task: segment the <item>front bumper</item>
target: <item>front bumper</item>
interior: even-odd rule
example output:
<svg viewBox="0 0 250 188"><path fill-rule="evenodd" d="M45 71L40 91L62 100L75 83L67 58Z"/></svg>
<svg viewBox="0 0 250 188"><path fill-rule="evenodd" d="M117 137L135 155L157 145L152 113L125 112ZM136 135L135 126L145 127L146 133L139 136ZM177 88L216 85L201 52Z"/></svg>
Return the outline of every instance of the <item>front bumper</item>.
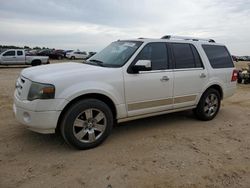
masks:
<svg viewBox="0 0 250 188"><path fill-rule="evenodd" d="M57 126L58 120L61 112L63 108L67 101L64 99L39 100L29 101L20 99L17 94L17 91L15 91L13 108L14 114L18 122L19 122L24 125L29 129L33 131L46 134L50 133L54 133Z"/></svg>
<svg viewBox="0 0 250 188"><path fill-rule="evenodd" d="M33 131L45 134L54 133L57 126L58 119L61 111L46 111L42 112L30 111L16 106L16 104L13 104L13 110L17 121L26 126L26 128L27 128Z"/></svg>

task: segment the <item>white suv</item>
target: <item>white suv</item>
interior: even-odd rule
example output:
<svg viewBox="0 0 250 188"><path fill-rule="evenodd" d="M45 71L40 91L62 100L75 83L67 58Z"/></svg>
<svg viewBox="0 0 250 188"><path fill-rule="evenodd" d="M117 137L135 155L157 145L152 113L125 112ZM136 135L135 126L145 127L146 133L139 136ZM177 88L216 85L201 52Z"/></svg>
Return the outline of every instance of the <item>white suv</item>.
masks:
<svg viewBox="0 0 250 188"><path fill-rule="evenodd" d="M192 109L199 120L210 120L214 118L219 110L221 100L234 94L236 87L237 74L230 54L225 46L212 40L165 36L160 39L151 39L119 40L112 43L100 52L92 57L85 63L62 63L24 69L21 73L16 83L16 88L14 96L14 112L17 120L31 130L42 133L54 133L56 129L60 131L66 142L80 149L87 149L99 145L109 134L115 122L123 122L140 118L184 110Z"/></svg>
<svg viewBox="0 0 250 188"><path fill-rule="evenodd" d="M70 59L85 59L88 55L88 53L84 51L82 52L78 51L74 51L72 52L66 53L66 57Z"/></svg>

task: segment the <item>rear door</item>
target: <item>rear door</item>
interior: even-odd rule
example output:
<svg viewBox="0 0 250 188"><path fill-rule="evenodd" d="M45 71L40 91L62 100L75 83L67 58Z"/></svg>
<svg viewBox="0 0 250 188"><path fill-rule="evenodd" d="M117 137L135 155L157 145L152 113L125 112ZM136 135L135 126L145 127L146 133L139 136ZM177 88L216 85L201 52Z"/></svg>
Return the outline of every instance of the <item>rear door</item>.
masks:
<svg viewBox="0 0 250 188"><path fill-rule="evenodd" d="M4 64L15 64L16 62L16 51L14 50L9 50L5 52L4 52L2 56L3 65Z"/></svg>
<svg viewBox="0 0 250 188"><path fill-rule="evenodd" d="M180 108L195 105L197 97L200 95L204 86L208 82L208 78L207 71L204 67L199 54L196 48L193 44L183 43L170 43L174 65L174 94L173 108Z"/></svg>

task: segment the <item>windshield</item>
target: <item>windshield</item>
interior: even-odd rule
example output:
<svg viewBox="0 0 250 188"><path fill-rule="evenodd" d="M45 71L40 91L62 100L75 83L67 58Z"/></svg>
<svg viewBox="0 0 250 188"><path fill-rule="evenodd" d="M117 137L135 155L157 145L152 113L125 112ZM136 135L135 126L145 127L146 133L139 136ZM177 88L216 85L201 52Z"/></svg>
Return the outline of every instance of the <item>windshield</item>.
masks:
<svg viewBox="0 0 250 188"><path fill-rule="evenodd" d="M110 44L110 45L105 48L100 52L96 54L89 59L88 59L86 63L88 64L92 64L97 65L108 67L120 67L124 65L135 52L141 45L143 43L139 41L117 41Z"/></svg>

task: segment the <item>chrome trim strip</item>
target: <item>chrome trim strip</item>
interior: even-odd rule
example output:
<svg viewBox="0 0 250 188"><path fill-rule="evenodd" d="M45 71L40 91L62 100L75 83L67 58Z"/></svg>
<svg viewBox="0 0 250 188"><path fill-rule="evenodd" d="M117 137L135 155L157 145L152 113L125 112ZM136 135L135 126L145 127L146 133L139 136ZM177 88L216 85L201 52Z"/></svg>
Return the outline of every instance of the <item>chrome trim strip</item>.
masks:
<svg viewBox="0 0 250 188"><path fill-rule="evenodd" d="M198 68L189 68L177 69L173 69L174 72L183 71L187 71L200 70L204 70L204 68L200 67Z"/></svg>
<svg viewBox="0 0 250 188"><path fill-rule="evenodd" d="M168 98L170 99L165 99L150 101L143 102L133 103L128 104L128 111L137 110L145 108L158 107L158 106L171 105L173 102L173 98Z"/></svg>
<svg viewBox="0 0 250 188"><path fill-rule="evenodd" d="M193 101L196 99L197 95L189 95L189 96L175 97L174 100L174 104L179 103L181 103Z"/></svg>
<svg viewBox="0 0 250 188"><path fill-rule="evenodd" d="M187 96L184 96L172 98L156 100L152 101L148 101L142 102L132 103L128 104L128 111L137 110L147 108L157 107L166 105L170 105L172 104L188 102L193 101L196 99L197 95L191 95Z"/></svg>

